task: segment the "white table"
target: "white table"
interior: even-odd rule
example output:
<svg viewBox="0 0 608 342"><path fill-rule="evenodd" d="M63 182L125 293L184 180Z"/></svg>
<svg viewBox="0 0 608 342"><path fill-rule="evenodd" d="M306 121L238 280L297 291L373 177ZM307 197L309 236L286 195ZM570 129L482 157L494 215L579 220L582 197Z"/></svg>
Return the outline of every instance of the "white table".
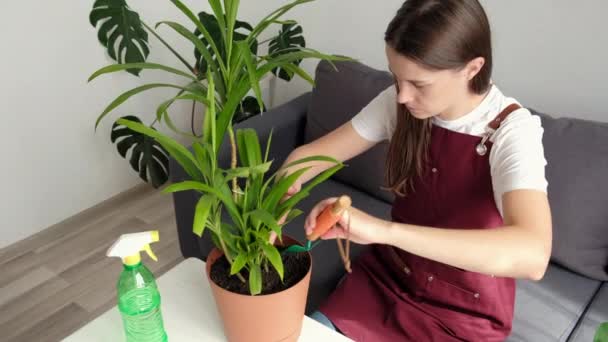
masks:
<svg viewBox="0 0 608 342"><path fill-rule="evenodd" d="M161 294L161 306L165 328L168 335L169 341L188 342L188 341L225 342L226 340L207 278L204 273L205 263L195 258L190 258L182 262L156 280ZM74 342L110 342L125 341L121 319L117 306L109 310L68 337L63 341ZM299 341L304 342L332 341L339 342L353 341L306 316L305 315Z"/></svg>

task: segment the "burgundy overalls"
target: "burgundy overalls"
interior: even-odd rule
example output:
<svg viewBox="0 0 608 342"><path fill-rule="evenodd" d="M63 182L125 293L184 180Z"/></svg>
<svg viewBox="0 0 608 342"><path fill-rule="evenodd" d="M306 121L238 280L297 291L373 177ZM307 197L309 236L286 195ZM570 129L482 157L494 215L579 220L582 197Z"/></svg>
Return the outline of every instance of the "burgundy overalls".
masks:
<svg viewBox="0 0 608 342"><path fill-rule="evenodd" d="M372 245L368 251L364 252L353 266L353 270L319 309L346 335L357 342L408 341L422 342L431 341L504 341L511 331L514 307L515 279L482 274L468 271L420 257L387 245ZM430 164L423 176L416 178L414 191L404 197L396 197L391 213L393 221L431 227L458 229L484 228L491 229L501 227L503 222L494 200L489 161L491 142L483 139L488 151L478 153L482 138L464 134L433 126L429 155ZM514 105L502 112L489 126L496 129L508 114L519 107Z"/></svg>

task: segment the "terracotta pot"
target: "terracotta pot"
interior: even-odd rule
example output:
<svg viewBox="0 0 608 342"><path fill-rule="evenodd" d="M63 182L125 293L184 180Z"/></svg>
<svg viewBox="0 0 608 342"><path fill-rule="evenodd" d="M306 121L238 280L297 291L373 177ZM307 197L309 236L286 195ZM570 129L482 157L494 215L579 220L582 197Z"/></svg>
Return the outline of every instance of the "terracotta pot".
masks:
<svg viewBox="0 0 608 342"><path fill-rule="evenodd" d="M304 315L312 268L312 259L309 253L310 266L306 276L295 285L288 289L268 295L259 295L255 296L239 294L225 290L216 284L210 277L211 265L224 254L215 247L209 254L206 264L206 272L218 310L224 326L224 332L229 342L258 342L297 341L300 335ZM283 243L287 246L300 243L287 236L283 236Z"/></svg>

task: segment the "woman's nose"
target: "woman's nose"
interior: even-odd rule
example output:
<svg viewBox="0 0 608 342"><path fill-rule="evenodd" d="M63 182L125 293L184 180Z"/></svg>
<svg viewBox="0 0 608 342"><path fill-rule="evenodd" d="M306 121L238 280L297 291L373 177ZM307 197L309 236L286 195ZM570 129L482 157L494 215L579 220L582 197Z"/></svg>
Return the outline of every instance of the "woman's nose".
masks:
<svg viewBox="0 0 608 342"><path fill-rule="evenodd" d="M397 99L400 104L404 104L404 105L412 101L413 99L413 94L411 90L410 90L408 86L404 85L399 88L399 91Z"/></svg>

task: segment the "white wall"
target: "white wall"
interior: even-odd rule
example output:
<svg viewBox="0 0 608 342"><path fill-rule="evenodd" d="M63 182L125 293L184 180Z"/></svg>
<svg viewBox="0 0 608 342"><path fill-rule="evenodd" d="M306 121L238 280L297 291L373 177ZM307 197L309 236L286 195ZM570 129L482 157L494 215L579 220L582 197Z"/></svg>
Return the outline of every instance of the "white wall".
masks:
<svg viewBox="0 0 608 342"><path fill-rule="evenodd" d="M86 79L97 69L112 62L96 39L96 30L89 24L88 15L94 1L21 1L0 3L0 39L2 46L0 57L0 98L2 117L0 128L0 144L2 148L0 175L3 183L0 201L0 248L58 222L121 192L141 182L126 160L121 158L108 138L113 120L123 115L135 114L151 121L157 104L174 92L152 91L132 99L122 108L111 114L95 133L93 129L96 118L117 95L135 86L152 81L183 82L177 78L168 78L157 72L143 72L142 80L125 73L106 76L87 84ZM169 1L130 1L148 23L153 24L162 19L179 19L182 23L181 15ZM159 61L179 68L183 67L151 36L152 43L150 61ZM188 128L190 109L185 103L175 108L184 115L180 127ZM192 56L191 48L186 44L176 44L186 57ZM182 41L175 35L166 34L171 41ZM160 33L170 33L170 28L161 28Z"/></svg>
<svg viewBox="0 0 608 342"><path fill-rule="evenodd" d="M493 31L495 63L494 80L506 94L516 98L526 105L556 116L569 116L606 121L608 112L605 101L608 88L606 84L608 77L608 22L604 19L608 10L608 2L604 0L571 1L565 0L511 0L507 1L491 0L481 0L490 18ZM359 0L326 0L304 5L294 11L294 17L303 25L309 46L325 52L348 55L374 67L386 70L386 60L384 54L383 33L388 23L402 3L402 0L363 1ZM276 87L277 104L283 102L309 89L305 82L297 81L286 87ZM265 4L277 6L286 2L283 0L265 0ZM316 63L309 62L304 65L312 73ZM257 15L265 10L258 8L248 9Z"/></svg>
<svg viewBox="0 0 608 342"><path fill-rule="evenodd" d="M76 1L61 0L50 2L17 1L0 3L0 39L3 43L0 61L0 96L3 120L0 126L0 143L3 148L0 176L4 184L0 204L0 248L21 239L113 196L141 182L126 161L119 157L109 139L112 118L133 113L150 120L157 104L172 92L154 91L131 100L102 124L97 133L93 133L93 124L97 116L109 102L126 89L151 81L174 82L179 81L154 72L144 72L142 80L125 73L107 76L87 85L86 80L94 70L111 62L96 39L96 32L87 21L93 1ZM597 0L577 2L562 0L483 0L492 22L495 46L495 80L507 94L515 97L527 105L552 114L605 120L606 63L608 59L608 25L602 16L608 12L608 2ZM384 29L402 2L398 0L367 1L357 0L325 0L303 5L286 18L295 18L303 25L308 45L325 52L349 55L379 69L387 69L382 42ZM169 18L184 23L180 13L167 1L131 1L148 24ZM253 23L287 0L241 1L241 18ZM281 80L276 84L275 104L283 103L310 88L306 82L295 80L286 86ZM151 60L182 67L152 36ZM189 59L192 49L166 27L159 30ZM174 109L185 116L177 122L184 128L188 128L189 108L184 104ZM186 0L187 4L207 9L206 1ZM303 65L313 74L316 62L308 61Z"/></svg>

